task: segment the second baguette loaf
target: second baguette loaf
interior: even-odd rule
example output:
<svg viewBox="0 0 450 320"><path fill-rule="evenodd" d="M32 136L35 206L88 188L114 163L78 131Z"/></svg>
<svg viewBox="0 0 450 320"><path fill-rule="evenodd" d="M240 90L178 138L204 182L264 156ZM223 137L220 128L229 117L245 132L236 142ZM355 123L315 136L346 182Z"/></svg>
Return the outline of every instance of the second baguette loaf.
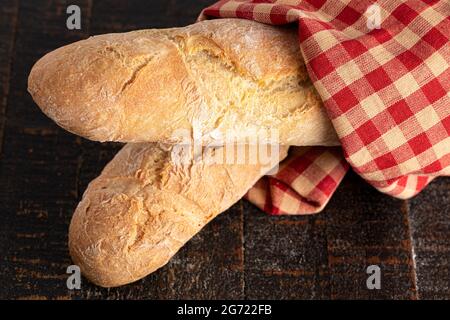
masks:
<svg viewBox="0 0 450 320"><path fill-rule="evenodd" d="M242 19L219 19L201 22L182 28L134 31L128 33L99 35L58 49L46 55L35 64L29 78L29 91L36 102L46 114L64 128L76 134L98 141L149 142L175 143L188 133L193 139L201 139L204 144L222 144L226 142L242 142L257 135L268 142L290 145L337 145L338 141L330 122L324 112L320 99L308 77L299 48L296 30L270 26ZM273 142L274 132L278 135Z"/></svg>
<svg viewBox="0 0 450 320"><path fill-rule="evenodd" d="M277 163L286 156L287 147L280 147L280 152L267 153L268 163L248 162L224 164L209 162L219 149L210 149L202 159L194 160L189 164L178 164L173 162L171 152L155 144L127 144L106 167L100 176L91 182L75 212L69 228L69 249L74 262L79 266L86 277L96 284L106 287L113 287L136 281L164 265L185 243L213 218L239 200L247 191L270 167L263 169L270 163Z"/></svg>

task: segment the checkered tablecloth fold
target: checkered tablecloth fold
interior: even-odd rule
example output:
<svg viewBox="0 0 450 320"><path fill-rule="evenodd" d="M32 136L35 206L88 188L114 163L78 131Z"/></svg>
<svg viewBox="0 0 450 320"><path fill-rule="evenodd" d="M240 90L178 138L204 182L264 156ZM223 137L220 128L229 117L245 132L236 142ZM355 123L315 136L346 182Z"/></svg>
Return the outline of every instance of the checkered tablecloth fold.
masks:
<svg viewBox="0 0 450 320"><path fill-rule="evenodd" d="M320 212L325 206L344 177L349 167L348 163L343 159L341 149L336 147L332 148L318 147L295 147L290 150L288 158L281 163L279 169L276 174L264 177L258 181L256 185L247 193L246 198L260 208L266 212L275 215L283 214L314 213Z"/></svg>
<svg viewBox="0 0 450 320"><path fill-rule="evenodd" d="M344 176L349 164L358 174L381 192L404 199L414 196L436 177L450 175L450 48L449 44L450 26L450 1L426 0L345 1L341 0L223 0L202 11L201 19L216 17L236 17L276 25L296 23L299 29L299 44L310 76L323 101L328 114L341 141L343 153L334 149L320 148L301 148L295 149L275 176L266 176L249 191L247 198L265 211L274 214L300 214L318 212L324 207Z"/></svg>

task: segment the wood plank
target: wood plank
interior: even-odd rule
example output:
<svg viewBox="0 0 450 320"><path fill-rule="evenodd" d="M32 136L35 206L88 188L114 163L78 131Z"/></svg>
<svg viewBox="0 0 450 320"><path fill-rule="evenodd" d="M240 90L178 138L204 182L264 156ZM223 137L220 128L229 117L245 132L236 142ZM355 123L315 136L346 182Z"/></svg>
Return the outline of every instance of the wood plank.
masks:
<svg viewBox="0 0 450 320"><path fill-rule="evenodd" d="M314 216L288 216L270 217L249 203L244 203L245 255L245 297L251 299L324 299L328 297L329 279L327 264L327 244L325 235L326 227L325 223L326 215L322 214Z"/></svg>
<svg viewBox="0 0 450 320"><path fill-rule="evenodd" d="M10 89L9 86L11 70L13 58L14 47L18 13L18 0L6 0L0 8L0 57L3 57L0 60L0 159L1 159L4 134L4 128L6 119L5 115L8 99ZM7 237L7 233L8 225L1 223L0 226L0 253L6 252L8 246ZM5 267L3 272L0 271L0 282L5 283L9 278L8 272ZM0 287L0 298L6 298L8 292L6 287Z"/></svg>
<svg viewBox="0 0 450 320"><path fill-rule="evenodd" d="M416 269L419 292L420 299L450 299L450 178L439 178L432 182L421 194L410 200L410 208L411 226L416 257Z"/></svg>
<svg viewBox="0 0 450 320"><path fill-rule="evenodd" d="M245 222L245 279L246 297L253 299L263 298L286 299L372 299L387 298L416 299L412 250L405 202L393 199L379 193L351 173L346 177L327 207L320 215L305 217L267 217L250 207L246 207ZM379 265L382 272L382 290L368 290L366 286L366 268L373 264Z"/></svg>
<svg viewBox="0 0 450 320"><path fill-rule="evenodd" d="M67 43L84 38L88 35L88 30L70 31L66 30L66 1L21 1L19 8L19 19L17 27L16 42L7 108L3 152L0 162L0 174L2 178L0 188L2 211L0 218L0 225L5 226L4 235L7 245L2 254L3 261L1 273L5 279L2 283L4 295L10 298L65 298L67 295L65 271L70 262L67 252L67 226L77 200L76 179L80 158L80 139L61 130L42 114L26 91L28 74L35 61L45 53ZM73 1L83 8L83 15L87 15L88 1Z"/></svg>
<svg viewBox="0 0 450 320"><path fill-rule="evenodd" d="M94 2L93 14L94 14L92 34L99 34L111 32L124 32L138 29L157 28L166 28L183 26L194 23L201 10L217 1L211 0L183 1L168 0L162 1L153 1L131 0L126 1L108 0Z"/></svg>
<svg viewBox="0 0 450 320"><path fill-rule="evenodd" d="M0 9L0 57L3 57L0 61L0 155L2 149L5 118L5 114L9 92L9 85L15 39L17 25L18 9L18 0L5 0Z"/></svg>
<svg viewBox="0 0 450 320"><path fill-rule="evenodd" d="M344 182L330 203L327 212L327 230L326 234L328 245L328 265L330 272L330 294L332 299L417 299L417 290L415 280L414 260L407 208L407 203L380 193L368 185L353 173ZM381 290L368 290L366 284L367 277L366 270L369 265L378 265L381 269Z"/></svg>

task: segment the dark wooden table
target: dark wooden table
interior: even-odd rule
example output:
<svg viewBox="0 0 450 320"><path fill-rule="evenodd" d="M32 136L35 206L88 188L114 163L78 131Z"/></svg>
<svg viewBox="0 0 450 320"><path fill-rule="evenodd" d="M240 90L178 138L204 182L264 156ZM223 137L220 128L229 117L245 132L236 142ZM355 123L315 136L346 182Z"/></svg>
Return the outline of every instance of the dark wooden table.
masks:
<svg viewBox="0 0 450 320"><path fill-rule="evenodd" d="M34 62L44 54L62 45L96 34L154 27L182 26L194 21L202 7L214 2L210 0L182 1L169 0L149 1L52 1L0 0L0 256L0 298L51 299L145 298L149 299L200 298L347 299L351 298L374 299L388 298L405 299L431 298L450 299L450 178L438 179L416 198L408 201L397 200L380 194L352 173L348 175L323 213L308 217L270 217L243 200L211 223L185 246L165 267L137 283L109 290L96 287L84 279L81 290L68 290L66 286L66 269L71 262L67 249L67 230L71 215L89 181L95 178L120 147L116 144L102 144L88 141L63 131L39 111L26 91L28 74ZM76 4L82 8L82 31L69 31L66 27L66 6ZM366 286L366 267L373 264L379 265L382 273L381 290L368 290Z"/></svg>

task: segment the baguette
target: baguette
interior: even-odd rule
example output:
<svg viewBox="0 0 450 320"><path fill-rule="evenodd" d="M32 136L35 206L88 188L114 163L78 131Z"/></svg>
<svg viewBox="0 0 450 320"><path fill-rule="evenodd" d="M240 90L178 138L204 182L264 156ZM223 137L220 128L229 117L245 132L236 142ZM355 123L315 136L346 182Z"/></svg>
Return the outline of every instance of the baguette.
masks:
<svg viewBox="0 0 450 320"><path fill-rule="evenodd" d="M114 287L133 282L160 268L192 237L213 218L239 200L256 181L270 168L264 163L247 161L221 164L210 161L220 149L209 149L201 159L194 159L188 164L174 162L171 150L164 148L157 144L143 143L139 144L127 144L104 169L100 176L90 183L73 216L69 229L69 249L73 260L81 269L84 275L94 283L104 287ZM267 156L271 163L276 164L286 156L287 147L280 147L279 152L268 152ZM244 151L249 154L247 146Z"/></svg>
<svg viewBox="0 0 450 320"><path fill-rule="evenodd" d="M150 142L177 143L187 135L203 144L218 145L243 141L250 137L259 136L261 143L279 143L285 145L339 145L338 139L322 107L321 101L308 77L298 44L297 34L294 29L270 26L242 19L220 19L200 22L183 28L135 31L126 33L100 35L62 47L46 55L35 64L29 76L28 88L32 96L43 112L62 127L75 134L97 141Z"/></svg>

